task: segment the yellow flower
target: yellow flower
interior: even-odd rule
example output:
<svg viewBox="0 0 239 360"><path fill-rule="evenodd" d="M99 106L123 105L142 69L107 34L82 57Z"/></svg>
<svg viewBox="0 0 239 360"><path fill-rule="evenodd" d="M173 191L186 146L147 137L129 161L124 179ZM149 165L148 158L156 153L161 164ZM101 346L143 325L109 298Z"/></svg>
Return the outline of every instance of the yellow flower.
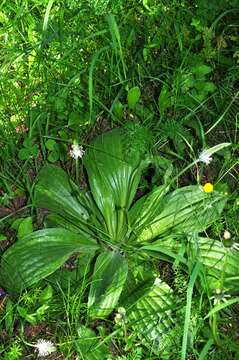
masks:
<svg viewBox="0 0 239 360"><path fill-rule="evenodd" d="M213 192L214 186L213 188L213 184L209 183L206 183L203 187L203 191L207 193Z"/></svg>

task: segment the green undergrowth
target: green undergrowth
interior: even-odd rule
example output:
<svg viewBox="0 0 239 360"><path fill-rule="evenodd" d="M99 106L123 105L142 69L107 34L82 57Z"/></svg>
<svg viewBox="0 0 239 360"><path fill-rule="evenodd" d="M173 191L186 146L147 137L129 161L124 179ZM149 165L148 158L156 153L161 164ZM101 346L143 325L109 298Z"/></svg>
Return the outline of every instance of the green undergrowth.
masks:
<svg viewBox="0 0 239 360"><path fill-rule="evenodd" d="M238 1L135 0L65 0L3 0L0 5L0 236L0 358L4 360L38 359L36 344L39 339L51 341L56 349L48 359L118 360L189 359L229 360L239 358L238 328L239 320L239 276L236 264L238 260L239 170L238 151L239 71ZM202 162L199 156L208 148L211 160ZM203 187L207 183L213 184L213 191L207 194ZM71 154L75 148L80 156L76 159ZM40 248L36 247L37 241L42 241Z"/></svg>

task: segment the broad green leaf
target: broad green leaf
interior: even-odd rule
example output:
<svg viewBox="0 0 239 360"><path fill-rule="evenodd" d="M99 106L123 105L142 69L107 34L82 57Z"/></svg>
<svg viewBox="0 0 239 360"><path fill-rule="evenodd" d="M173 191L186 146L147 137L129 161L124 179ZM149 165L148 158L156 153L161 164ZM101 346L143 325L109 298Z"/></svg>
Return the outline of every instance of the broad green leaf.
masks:
<svg viewBox="0 0 239 360"><path fill-rule="evenodd" d="M226 289L231 292L235 292L239 291L239 269L238 264L239 256L239 252L236 248L230 247L225 247L221 241L216 240L207 238L199 237L198 242L199 243L191 242L191 248L196 249L196 255L205 267L206 274L208 281L208 285L211 289L222 288Z"/></svg>
<svg viewBox="0 0 239 360"><path fill-rule="evenodd" d="M31 138L26 138L23 143L23 145L26 149L27 148L31 150L32 146L33 146L33 142L32 142Z"/></svg>
<svg viewBox="0 0 239 360"><path fill-rule="evenodd" d="M128 91L127 100L129 109L134 109L134 108L138 102L140 98L141 94L140 90L138 86L132 88Z"/></svg>
<svg viewBox="0 0 239 360"><path fill-rule="evenodd" d="M62 290L67 292L69 290L69 286L75 288L80 286L81 292L85 286L85 282L88 274L92 271L92 266L91 266L95 259L95 252L88 253L80 253L77 259L73 258L73 267L70 272L67 266L60 268L48 277L49 282L61 288Z"/></svg>
<svg viewBox="0 0 239 360"><path fill-rule="evenodd" d="M19 305L17 305L17 310L20 316L25 320L31 324L34 325L37 323L36 315L34 314L28 314L27 309Z"/></svg>
<svg viewBox="0 0 239 360"><path fill-rule="evenodd" d="M158 99L158 103L160 114L161 115L163 115L166 109L170 107L171 105L171 94L169 89L167 85L165 84L164 84L160 92L159 98Z"/></svg>
<svg viewBox="0 0 239 360"><path fill-rule="evenodd" d="M80 252L88 253L96 250L98 247L97 243L91 239L64 229L59 228L55 229L48 229L40 230L26 236L11 246L3 255L0 265L0 282L3 287L10 291L17 292L35 283L41 279L46 277L52 273L62 265L73 253Z"/></svg>
<svg viewBox="0 0 239 360"><path fill-rule="evenodd" d="M77 226L72 222L67 220L63 217L59 215L55 214L49 214L46 218L44 224L47 228L53 228L60 227L68 230L74 232L79 233L79 227Z"/></svg>
<svg viewBox="0 0 239 360"><path fill-rule="evenodd" d="M130 306L127 315L128 325L133 328L133 330L141 340L144 345L150 348L154 352L163 356L162 358L167 358L167 348L168 344L171 340L169 335L173 328L174 324L172 318L172 310L175 305L175 297L171 288L165 283L158 278L156 278L154 284L147 291L144 296L137 301L133 307Z"/></svg>
<svg viewBox="0 0 239 360"><path fill-rule="evenodd" d="M38 308L35 313L38 321L40 321L44 319L45 317L46 311L48 310L50 306L46 304L44 304L39 307Z"/></svg>
<svg viewBox="0 0 239 360"><path fill-rule="evenodd" d="M78 336L77 340L74 342L76 347L77 352L78 352L81 357L81 359L94 360L102 360L106 359L108 354L108 350L106 345L102 343L100 343L100 340L96 335L93 330L90 329L83 325L80 325L77 330Z"/></svg>
<svg viewBox="0 0 239 360"><path fill-rule="evenodd" d="M202 76L202 77L208 74L212 71L212 68L210 66L203 64L199 65L198 65L192 68L192 71L195 75Z"/></svg>
<svg viewBox="0 0 239 360"><path fill-rule="evenodd" d="M187 186L176 190L170 194L164 197L163 202L164 205L159 214L152 220L145 224L144 228L138 237L138 241L147 241L152 240L156 237L163 236L174 233L180 234L196 232L199 232L204 230L218 218L226 202L226 198L221 194L216 192L206 193L203 191L201 186Z"/></svg>
<svg viewBox="0 0 239 360"><path fill-rule="evenodd" d="M17 235L19 239L27 235L32 233L33 231L32 217L28 217L24 219L23 219L20 224L18 228L18 232Z"/></svg>
<svg viewBox="0 0 239 360"><path fill-rule="evenodd" d="M126 218L127 212L132 202L139 183L141 171L139 167L140 163L140 158L139 154L126 161L127 156L124 145L125 135L122 129L115 129L96 138L90 146L83 160L87 172L91 190L95 201L104 218L106 226L106 230L109 234L112 241L121 241L126 232Z"/></svg>
<svg viewBox="0 0 239 360"><path fill-rule="evenodd" d="M39 298L38 302L41 304L43 304L50 301L52 298L53 294L53 290L51 285L49 283L44 290L42 290L39 296Z"/></svg>
<svg viewBox="0 0 239 360"><path fill-rule="evenodd" d="M113 252L104 252L98 256L95 266L90 289L88 301L89 314L91 318L103 318L109 315L113 310L117 304L125 282L127 277L128 267L126 259L120 254L112 251Z"/></svg>
<svg viewBox="0 0 239 360"><path fill-rule="evenodd" d="M23 218L18 218L14 220L11 225L11 229L18 230L19 227L21 222L25 219Z"/></svg>
<svg viewBox="0 0 239 360"><path fill-rule="evenodd" d="M116 117L121 120L123 116L124 107L122 103L118 101L117 103L116 101L113 105L113 112Z"/></svg>
<svg viewBox="0 0 239 360"><path fill-rule="evenodd" d="M18 155L19 159L21 160L25 160L29 158L31 154L29 149L27 148L23 148L19 150Z"/></svg>
<svg viewBox="0 0 239 360"><path fill-rule="evenodd" d="M129 307L134 306L136 302L138 302L140 298L144 297L145 295L152 287L154 280L152 277L152 273L150 278L148 278L138 281L139 280L136 281L135 277L129 270L128 275L125 284L124 288L119 301L119 305L125 307L125 308Z"/></svg>
<svg viewBox="0 0 239 360"><path fill-rule="evenodd" d="M167 236L169 237L163 237L158 240L141 247L140 250L154 257L159 259L164 260L171 262L176 261L182 264L187 265L188 263L187 259L185 255L186 248L185 241L182 241L180 238L178 239L171 236Z"/></svg>
<svg viewBox="0 0 239 360"><path fill-rule="evenodd" d="M45 208L68 219L74 219L80 221L84 221L88 219L89 215L87 210L81 203L79 199L77 190L76 185L72 182L68 176L62 169L52 165L48 165L41 170L38 177L38 181L35 187L35 206L39 208Z"/></svg>
<svg viewBox="0 0 239 360"><path fill-rule="evenodd" d="M177 261L185 265L189 268L195 261L195 259L203 264L206 278L207 280L207 287L212 290L219 288L224 288L231 292L235 292L239 290L239 270L238 266L239 252L236 248L230 247L225 247L222 242L214 239L199 237L197 236L191 237L186 241L186 239L174 238L169 236L168 238L162 238L150 244L144 246L140 248L140 251L144 251L153 256L159 258L164 258L169 261Z"/></svg>
<svg viewBox="0 0 239 360"><path fill-rule="evenodd" d="M214 83L207 81L209 82L202 81L204 82L199 82L195 84L195 87L199 92L207 94L208 92L212 92L215 91L216 87L214 84Z"/></svg>
<svg viewBox="0 0 239 360"><path fill-rule="evenodd" d="M140 198L133 206L130 210L129 215L130 219L130 223L133 224L135 228L140 228L138 227L143 226L151 221L153 221L158 214L160 213L160 209L162 209L163 205L162 201L161 201L168 190L167 186L162 185L158 187L153 190L148 194Z"/></svg>
<svg viewBox="0 0 239 360"><path fill-rule="evenodd" d="M48 139L45 144L46 148L51 151L53 151L55 148L56 144L57 144L55 140L51 139Z"/></svg>

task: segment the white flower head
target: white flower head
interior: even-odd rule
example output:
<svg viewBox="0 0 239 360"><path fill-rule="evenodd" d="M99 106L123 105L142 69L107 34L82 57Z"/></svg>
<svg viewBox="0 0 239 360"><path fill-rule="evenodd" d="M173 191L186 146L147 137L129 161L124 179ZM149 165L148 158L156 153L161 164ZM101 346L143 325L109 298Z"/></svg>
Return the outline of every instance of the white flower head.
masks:
<svg viewBox="0 0 239 360"><path fill-rule="evenodd" d="M78 158L82 158L85 152L83 149L83 147L78 145L77 143L73 143L71 147L71 150L69 152L70 156L74 159L77 160Z"/></svg>
<svg viewBox="0 0 239 360"><path fill-rule="evenodd" d="M223 234L223 238L226 240L229 240L231 237L231 233L227 230L225 230Z"/></svg>
<svg viewBox="0 0 239 360"><path fill-rule="evenodd" d="M198 160L201 162L205 163L207 165L212 161L212 157L210 153L211 152L209 152L206 150L204 150L204 152L203 150L199 156Z"/></svg>
<svg viewBox="0 0 239 360"><path fill-rule="evenodd" d="M38 351L38 352L39 357L42 357L47 356L52 353L56 351L56 348L51 341L47 341L42 339L39 339L36 344L35 346Z"/></svg>
<svg viewBox="0 0 239 360"><path fill-rule="evenodd" d="M221 150L226 147L231 145L231 143L221 143L212 147L202 151L197 160L197 162L202 162L208 165L212 160L212 154L213 154Z"/></svg>

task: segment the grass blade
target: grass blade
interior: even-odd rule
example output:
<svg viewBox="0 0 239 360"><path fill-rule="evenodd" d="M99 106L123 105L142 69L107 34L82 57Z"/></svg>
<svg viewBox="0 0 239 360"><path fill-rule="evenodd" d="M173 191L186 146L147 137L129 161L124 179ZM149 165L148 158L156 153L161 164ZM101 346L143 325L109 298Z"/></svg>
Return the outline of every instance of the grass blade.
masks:
<svg viewBox="0 0 239 360"><path fill-rule="evenodd" d="M49 0L46 10L43 23L43 32L45 32L47 30L49 18L50 12L54 2L54 0Z"/></svg>
<svg viewBox="0 0 239 360"><path fill-rule="evenodd" d="M199 357L198 360L204 360L206 357L209 350L212 345L213 345L214 341L212 338L210 338L205 345L202 350L200 354L199 353Z"/></svg>
<svg viewBox="0 0 239 360"><path fill-rule="evenodd" d="M239 297L235 297L237 298L231 299L229 300L220 304L219 304L212 309L207 315L204 319L204 320L208 318L217 312L235 303L239 303Z"/></svg>
<svg viewBox="0 0 239 360"><path fill-rule="evenodd" d="M183 339L181 353L181 360L185 360L187 355L187 349L188 335L190 323L191 310L192 298L193 290L196 279L201 269L201 263L197 262L190 277L190 280L188 285L187 294L187 300L185 317L184 328Z"/></svg>

